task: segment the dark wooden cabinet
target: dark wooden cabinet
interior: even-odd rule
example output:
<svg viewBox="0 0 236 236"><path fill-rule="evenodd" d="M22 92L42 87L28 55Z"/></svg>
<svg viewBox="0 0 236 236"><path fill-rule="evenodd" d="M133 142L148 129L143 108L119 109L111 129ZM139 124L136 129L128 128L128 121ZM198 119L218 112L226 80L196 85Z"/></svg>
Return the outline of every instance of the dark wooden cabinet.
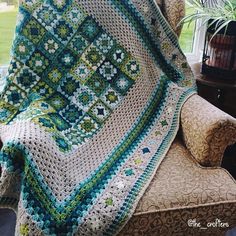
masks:
<svg viewBox="0 0 236 236"><path fill-rule="evenodd" d="M211 103L222 110L236 118L236 74L234 79L220 78L216 78L216 76L204 75L200 74L201 68L200 62L192 66L193 71L196 77L197 83L198 92L200 96L204 98Z"/></svg>

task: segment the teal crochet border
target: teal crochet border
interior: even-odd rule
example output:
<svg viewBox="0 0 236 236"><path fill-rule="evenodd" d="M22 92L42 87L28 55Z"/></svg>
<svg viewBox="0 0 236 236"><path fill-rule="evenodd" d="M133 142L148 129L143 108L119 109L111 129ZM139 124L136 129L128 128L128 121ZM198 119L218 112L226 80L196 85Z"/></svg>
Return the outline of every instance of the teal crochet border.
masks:
<svg viewBox="0 0 236 236"><path fill-rule="evenodd" d="M158 150L152 158L150 162L142 175L137 181L133 188L130 191L130 195L126 198L122 207L124 210L119 212L119 216L113 223L107 231L107 233L103 235L106 236L113 236L118 232L124 227L124 223L128 221L128 217L130 214L132 209L134 211L135 209L133 204L138 196L139 196L142 189L146 185L150 182L150 177L152 176L156 169L158 161L165 155L173 140L173 136L174 138L177 133L179 128L179 117L182 106L188 97L189 97L195 93L195 89L190 89L184 93L180 98L177 104L175 114L172 125L170 131L164 139Z"/></svg>
<svg viewBox="0 0 236 236"><path fill-rule="evenodd" d="M33 220L37 222L39 219L36 217L35 217L32 215ZM31 208L32 210L33 206L29 206L25 205L26 210L30 208ZM136 148L134 147L138 144L136 143L135 145L133 142L130 148ZM48 228L44 229L45 234L46 233L50 233L48 231ZM27 195L32 193L32 187L30 191L28 191ZM139 137L138 141L142 140L141 139L141 137ZM158 112L159 115L161 110L161 108ZM27 186L24 186L22 190L24 191L24 188ZM168 85L168 81L164 81L167 83ZM130 150L127 152L130 153ZM164 91L168 91L166 90L164 89ZM126 142L127 138L126 140L123 141ZM24 202L28 202L26 201L28 200L24 201ZM53 221L56 219L52 219ZM50 234L53 233L52 231ZM161 103L160 106L162 106ZM148 130L147 128L146 132ZM28 154L27 157L29 157ZM27 183L24 184L27 185ZM42 186L42 184L39 185ZM85 214L85 213L86 212L82 213ZM32 164L32 159L31 162ZM41 228L40 225L39 227ZM32 211L31 209L30 211ZM156 119L156 116L155 117ZM41 178L40 179L41 181Z"/></svg>
<svg viewBox="0 0 236 236"><path fill-rule="evenodd" d="M125 210L120 212L120 217L117 217L117 220L112 224L107 232L107 235L114 235L114 233L118 232L123 225L122 224L128 219L127 217L132 210L134 201L141 193L145 185L149 181L151 176L154 171L154 167L152 165L157 163L160 159L164 155L177 131L178 126L177 121L179 117L180 109L187 97L194 93L194 88L190 88L182 94L181 98L178 102L174 120L173 119L172 127L170 131L167 135L159 149L159 151L152 159L148 166L144 172L142 177L138 180L133 189L131 190L130 195L127 199L131 199L125 206ZM132 24L136 26L136 29L144 43L148 49L148 51L152 53L153 57L157 63L162 65L163 71L170 77L176 77L176 79L180 80L184 79L184 75L180 72L178 72L175 66L165 59L162 54L160 59L157 55L161 52L157 44L153 40L153 35L149 31L146 24L133 5L130 1L126 0L111 0L121 11L123 15L124 11L126 14L125 16L129 19ZM25 153L26 158L28 165L32 165L34 172L38 174L37 181L39 182L38 186L45 188L46 192L50 190L47 185L43 183L42 177L39 173L36 166L33 161L29 154L26 150L24 146L18 144L18 149ZM145 132L137 136L137 142L131 142L130 146L128 147L127 152L128 153L124 152L120 155L126 158L130 155L132 151L146 134ZM161 111L163 107L160 101L158 112L153 115L147 123L150 128L153 122L157 118ZM49 227L50 223L42 226L39 222L38 225L46 234L54 235L54 232L50 231L48 227ZM14 171L12 163L8 163L8 164L4 161L9 171ZM75 232L77 227L73 223L69 232ZM24 178L25 182L23 188L23 192L28 187L27 184L26 178ZM52 199L53 195L49 193L49 199L52 203L56 198ZM33 215L32 215L32 217L37 223L40 219ZM64 206L58 208L59 212L67 205L62 205ZM81 216L82 217L85 215L88 209L86 209ZM25 205L26 210L33 207ZM129 138L128 134L125 138L124 143ZM80 190L76 190L73 195L75 195ZM75 196L70 196L70 202ZM164 89L164 93L168 90L166 89L168 88ZM27 194L32 194L29 190ZM166 98L164 95L162 99ZM15 148L17 145L13 144ZM108 162L112 160L109 158ZM57 230L61 229L59 226ZM8 157L4 157L5 160ZM0 202L4 200L0 199ZM148 132L148 129L145 131ZM119 164L122 165L122 162ZM44 212L47 214L47 211ZM114 152L117 150L116 148ZM101 191L101 189L97 192Z"/></svg>

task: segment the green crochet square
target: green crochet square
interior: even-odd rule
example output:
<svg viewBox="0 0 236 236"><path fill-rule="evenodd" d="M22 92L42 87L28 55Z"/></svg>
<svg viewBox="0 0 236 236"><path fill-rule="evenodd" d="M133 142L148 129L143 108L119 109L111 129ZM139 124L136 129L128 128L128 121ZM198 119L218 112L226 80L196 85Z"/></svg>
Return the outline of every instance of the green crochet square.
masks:
<svg viewBox="0 0 236 236"><path fill-rule="evenodd" d="M23 28L22 33L25 37L29 39L33 44L37 44L43 37L46 32L46 29L42 26L32 17L26 22L26 23Z"/></svg>
<svg viewBox="0 0 236 236"><path fill-rule="evenodd" d="M56 132L57 130L56 126L55 125L48 115L41 115L43 116L39 116L32 119L32 121L42 127L48 132Z"/></svg>
<svg viewBox="0 0 236 236"><path fill-rule="evenodd" d="M98 67L102 64L105 59L105 56L101 53L99 49L98 49L94 46L93 45L91 46L86 50L82 56L82 60L86 62L94 71L96 71Z"/></svg>
<svg viewBox="0 0 236 236"><path fill-rule="evenodd" d="M31 12L31 13L41 5L42 5L42 4L44 0L26 0L22 1L21 5L30 12Z"/></svg>
<svg viewBox="0 0 236 236"><path fill-rule="evenodd" d="M46 98L52 95L55 91L55 90L46 83L44 81L40 81L32 88L31 92L39 95L40 97L45 98Z"/></svg>
<svg viewBox="0 0 236 236"><path fill-rule="evenodd" d="M52 137L56 143L59 148L61 152L67 152L71 150L71 144L69 143L67 138L59 133L55 133L57 134L52 135Z"/></svg>
<svg viewBox="0 0 236 236"><path fill-rule="evenodd" d="M64 12L71 4L71 0L47 0L47 1L50 5L54 7L58 13Z"/></svg>
<svg viewBox="0 0 236 236"><path fill-rule="evenodd" d="M81 35L78 33L76 34L75 34L69 43L69 45L68 45L74 52L78 54L78 56L82 54L87 47L88 47L90 43Z"/></svg>
<svg viewBox="0 0 236 236"><path fill-rule="evenodd" d="M96 46L102 53L106 55L107 54L112 50L115 48L116 48L116 43L114 39L109 35L103 31L102 32L99 37L95 40L94 45L96 45Z"/></svg>
<svg viewBox="0 0 236 236"><path fill-rule="evenodd" d="M105 80L104 79L101 75L96 72L87 80L88 81L84 84L87 86L99 97L105 90L108 87L109 83Z"/></svg>
<svg viewBox="0 0 236 236"><path fill-rule="evenodd" d="M93 136L100 127L99 123L97 122L91 117L87 115L83 117L83 118L74 128L78 130L81 137L84 138L89 138Z"/></svg>
<svg viewBox="0 0 236 236"><path fill-rule="evenodd" d="M26 100L26 92L19 88L16 84L12 83L5 89L5 90L2 97L5 102L15 106L15 107L19 107L21 103L22 103L25 98Z"/></svg>
<svg viewBox="0 0 236 236"><path fill-rule="evenodd" d="M85 84L87 80L91 77L94 72L94 71L88 64L81 60L79 60L77 64L73 67L69 73L72 75L74 79L79 81L81 84Z"/></svg>
<svg viewBox="0 0 236 236"><path fill-rule="evenodd" d="M83 111L87 112L90 108L96 101L98 99L96 95L93 92L93 91L84 86L78 90L72 98L72 102L82 109Z"/></svg>
<svg viewBox="0 0 236 236"><path fill-rule="evenodd" d="M78 6L75 2L70 6L69 6L65 12L64 12L62 16L64 20L66 20L74 29L78 29L79 25L83 22L86 17L86 13L85 15L82 10L78 7Z"/></svg>
<svg viewBox="0 0 236 236"><path fill-rule="evenodd" d="M24 63L29 59L33 52L34 52L35 48L34 44L27 39L27 38L23 36L20 36L16 38L13 43L12 54L12 55L20 61Z"/></svg>
<svg viewBox="0 0 236 236"><path fill-rule="evenodd" d="M48 115L52 121L55 125L56 128L60 131L66 130L67 129L71 127L71 125L62 118L59 114L55 113L52 113Z"/></svg>
<svg viewBox="0 0 236 236"><path fill-rule="evenodd" d="M12 119L17 112L17 111L16 107L4 101L0 101L0 122L2 123L6 123Z"/></svg>
<svg viewBox="0 0 236 236"><path fill-rule="evenodd" d="M112 49L108 54L107 56L110 61L115 65L120 68L129 60L130 56L128 52L122 47L118 45Z"/></svg>
<svg viewBox="0 0 236 236"><path fill-rule="evenodd" d="M122 99L122 96L116 91L112 88L110 87L108 87L101 97L101 99L107 106L113 110L115 108L116 108Z"/></svg>
<svg viewBox="0 0 236 236"><path fill-rule="evenodd" d="M97 122L101 123L101 124L105 122L105 121L109 116L111 112L111 110L105 103L100 100L98 100L90 109L88 113L90 116L94 118Z"/></svg>
<svg viewBox="0 0 236 236"><path fill-rule="evenodd" d="M107 81L110 83L115 79L118 74L118 68L109 61L104 61L104 63L99 67L98 71L101 76Z"/></svg>
<svg viewBox="0 0 236 236"><path fill-rule="evenodd" d="M73 50L68 49L64 49L59 55L57 59L57 63L59 64L59 67L64 69L67 70L71 69L77 62L78 61L78 57L77 54L72 51Z"/></svg>
<svg viewBox="0 0 236 236"><path fill-rule="evenodd" d="M13 76L20 71L23 67L23 63L17 59L18 58L13 57L10 62L9 69L8 67L8 72L10 76Z"/></svg>
<svg viewBox="0 0 236 236"><path fill-rule="evenodd" d="M33 15L47 30L51 30L55 25L56 23L60 18L60 17L54 9L49 4L45 3L42 5L34 11Z"/></svg>
<svg viewBox="0 0 236 236"><path fill-rule="evenodd" d="M58 89L58 91L64 95L65 97L69 98L74 95L75 92L80 88L80 84L78 80L75 80L70 74L66 74L68 75L64 76L60 83L60 85Z"/></svg>
<svg viewBox="0 0 236 236"><path fill-rule="evenodd" d="M115 80L113 80L111 86L123 96L125 96L134 83L134 80L131 79L123 73L121 72L119 72L119 73Z"/></svg>
<svg viewBox="0 0 236 236"><path fill-rule="evenodd" d="M26 63L27 67L28 66L39 75L43 75L42 74L49 66L49 62L48 58L45 57L45 55L43 55L43 53L38 50L36 50L31 56L27 62Z"/></svg>
<svg viewBox="0 0 236 236"><path fill-rule="evenodd" d="M62 110L65 107L69 104L69 100L61 94L57 92L55 93L46 100L48 103L58 111Z"/></svg>
<svg viewBox="0 0 236 236"><path fill-rule="evenodd" d="M125 73L131 78L135 80L139 75L140 73L140 66L137 61L133 59L129 59L124 65L123 64L122 71Z"/></svg>
<svg viewBox="0 0 236 236"><path fill-rule="evenodd" d="M55 67L53 68L48 71L46 71L42 77L43 80L50 86L55 89L57 89L61 80L62 80L64 74L65 73L60 70L57 68Z"/></svg>
<svg viewBox="0 0 236 236"><path fill-rule="evenodd" d="M47 32L42 39L38 47L40 51L42 51L49 59L54 60L62 50L63 50L64 46L61 42L54 37L51 33Z"/></svg>
<svg viewBox="0 0 236 236"><path fill-rule="evenodd" d="M79 32L80 30L82 36L90 42L93 42L96 37L100 32L102 30L100 26L97 23L92 17L88 16L82 24L79 29Z"/></svg>
<svg viewBox="0 0 236 236"><path fill-rule="evenodd" d="M41 111L42 113L47 114L51 113L55 113L56 111L51 105L44 101L44 99L39 100L33 101L31 102L29 107L33 109L37 109Z"/></svg>
<svg viewBox="0 0 236 236"><path fill-rule="evenodd" d="M22 70L20 70L18 74L15 77L13 81L16 84L24 91L29 92L33 87L40 79L40 77L29 68L25 66Z"/></svg>
<svg viewBox="0 0 236 236"><path fill-rule="evenodd" d="M79 122L84 115L84 111L80 108L74 104L71 104L66 107L66 108L61 111L60 110L60 115L66 120L72 124L75 124Z"/></svg>
<svg viewBox="0 0 236 236"><path fill-rule="evenodd" d="M60 20L56 22L55 27L53 27L53 33L56 38L65 45L68 43L68 42L72 37L75 32L71 25L64 20L65 19L60 19Z"/></svg>

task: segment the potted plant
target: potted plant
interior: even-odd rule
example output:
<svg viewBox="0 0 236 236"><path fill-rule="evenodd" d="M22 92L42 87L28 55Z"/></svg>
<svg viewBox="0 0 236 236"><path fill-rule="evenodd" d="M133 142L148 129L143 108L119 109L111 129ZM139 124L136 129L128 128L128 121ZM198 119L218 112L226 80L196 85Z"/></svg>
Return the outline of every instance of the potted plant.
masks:
<svg viewBox="0 0 236 236"><path fill-rule="evenodd" d="M228 78L236 78L236 0L187 0L187 4L192 8L194 8L194 13L185 16L181 22L190 24L194 21L201 20L202 26L206 25L207 27L204 50L203 54L202 67L202 72L208 74L213 74L221 77Z"/></svg>

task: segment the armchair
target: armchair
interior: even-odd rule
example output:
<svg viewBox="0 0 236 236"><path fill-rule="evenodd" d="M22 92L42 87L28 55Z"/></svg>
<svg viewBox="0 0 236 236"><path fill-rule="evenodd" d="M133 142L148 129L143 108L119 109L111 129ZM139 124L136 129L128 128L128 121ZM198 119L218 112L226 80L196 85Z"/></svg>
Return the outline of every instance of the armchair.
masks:
<svg viewBox="0 0 236 236"><path fill-rule="evenodd" d="M225 235L225 232L236 226L236 182L228 172L220 166L225 148L229 145L236 142L236 119L216 108L198 95L194 95L187 100L182 109L181 115L180 130L181 134L175 140L148 188L139 203L135 213L131 219L121 232L119 236L152 236L163 235L167 236L178 235L210 235ZM184 13L184 0L156 0L166 18L175 31L178 36L181 29L175 27Z"/></svg>
<svg viewBox="0 0 236 236"><path fill-rule="evenodd" d="M183 134L177 136L161 165L139 203L134 214L131 219L119 234L119 236L146 236L203 235L223 235L229 229L236 226L236 182L225 169L219 167L225 147L236 141L236 120L213 106L197 95L194 95L187 100L182 109L180 132ZM177 23L184 13L184 0L157 0L166 18L175 31L178 36L181 29L176 27ZM1 214L5 219L9 228L9 223L11 216L3 211ZM212 167L201 167L203 165Z"/></svg>

